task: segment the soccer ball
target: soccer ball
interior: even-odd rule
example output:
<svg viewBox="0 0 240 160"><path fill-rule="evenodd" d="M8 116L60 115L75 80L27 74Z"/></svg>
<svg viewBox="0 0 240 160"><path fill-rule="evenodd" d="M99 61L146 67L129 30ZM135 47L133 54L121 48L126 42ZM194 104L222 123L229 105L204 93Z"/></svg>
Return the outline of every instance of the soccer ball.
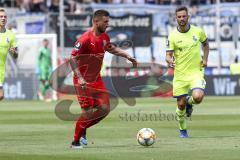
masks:
<svg viewBox="0 0 240 160"><path fill-rule="evenodd" d="M156 135L154 131L150 128L142 128L137 134L137 140L140 145L145 146L150 146L154 144L156 140Z"/></svg>

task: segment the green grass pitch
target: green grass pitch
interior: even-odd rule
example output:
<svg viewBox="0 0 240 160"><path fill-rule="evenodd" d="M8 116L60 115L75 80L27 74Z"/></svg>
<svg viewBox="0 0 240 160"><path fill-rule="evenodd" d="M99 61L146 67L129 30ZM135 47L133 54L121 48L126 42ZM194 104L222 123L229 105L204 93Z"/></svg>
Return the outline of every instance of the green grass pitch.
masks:
<svg viewBox="0 0 240 160"><path fill-rule="evenodd" d="M58 119L54 112L54 108L57 102L46 103L35 101L6 101L0 102L0 160L114 160L123 160L127 159L132 160L185 160L189 159L200 160L239 160L240 152L240 97L206 97L201 105L195 106L192 119L188 121L188 127L191 138L187 139L182 139L178 138L177 122L174 120L175 106L175 100L170 98L145 98L137 99L137 106L129 106L121 101L117 108L112 111L109 116L97 125L88 130L88 137L89 145L81 150L70 149L69 145L72 139L75 123L72 121L63 121ZM149 127L156 131L157 137L156 143L150 147L144 147L139 145L136 140L136 135L138 130L145 127ZM79 105L75 102L70 110L74 113L80 113Z"/></svg>

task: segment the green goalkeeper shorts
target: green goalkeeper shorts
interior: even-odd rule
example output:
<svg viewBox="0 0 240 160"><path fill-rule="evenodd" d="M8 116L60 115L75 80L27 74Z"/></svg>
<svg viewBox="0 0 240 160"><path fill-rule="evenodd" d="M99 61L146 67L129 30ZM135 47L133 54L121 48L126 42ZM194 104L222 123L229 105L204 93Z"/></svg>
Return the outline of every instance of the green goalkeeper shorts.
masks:
<svg viewBox="0 0 240 160"><path fill-rule="evenodd" d="M39 79L42 80L49 80L49 79L51 75L52 74L48 71L41 71L39 75Z"/></svg>

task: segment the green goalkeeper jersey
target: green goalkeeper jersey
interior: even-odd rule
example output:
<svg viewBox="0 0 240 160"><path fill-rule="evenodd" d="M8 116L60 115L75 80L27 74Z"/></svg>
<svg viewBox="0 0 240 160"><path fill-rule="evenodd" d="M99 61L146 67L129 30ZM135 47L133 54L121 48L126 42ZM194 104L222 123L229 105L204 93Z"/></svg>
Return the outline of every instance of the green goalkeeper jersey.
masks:
<svg viewBox="0 0 240 160"><path fill-rule="evenodd" d="M39 49L38 60L37 58L38 67L40 71L50 71L52 66L51 60L51 56L50 49L43 47Z"/></svg>
<svg viewBox="0 0 240 160"><path fill-rule="evenodd" d="M167 49L167 51L173 51L174 53L175 62L176 64L174 72L174 80L177 80L190 81L198 76L203 76L204 72L202 71L204 70L201 65L202 58L201 55L201 45L205 40L206 42L207 38L205 32L201 28L191 25L190 24L190 28L187 32L183 33L179 32L177 29L171 32L168 38Z"/></svg>
<svg viewBox="0 0 240 160"><path fill-rule="evenodd" d="M4 81L5 74L5 70L7 55L10 48L17 47L16 40L15 36L13 32L7 29L6 30L6 31L2 33L0 33L0 85L2 85Z"/></svg>

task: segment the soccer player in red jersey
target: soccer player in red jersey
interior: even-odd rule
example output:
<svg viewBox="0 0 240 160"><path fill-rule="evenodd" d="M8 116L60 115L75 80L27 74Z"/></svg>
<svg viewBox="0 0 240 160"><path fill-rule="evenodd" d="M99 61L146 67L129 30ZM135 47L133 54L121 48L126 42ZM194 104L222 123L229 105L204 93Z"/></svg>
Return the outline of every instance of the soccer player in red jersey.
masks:
<svg viewBox="0 0 240 160"><path fill-rule="evenodd" d="M83 34L76 42L73 50L71 56L70 63L74 73L73 81L77 95L78 100L82 110L80 117L76 122L74 137L71 146L73 148L82 148L82 144L87 146L86 133L86 129L96 124L100 121L107 116L110 111L109 94L101 78L100 73L105 51L107 51L115 55L123 57L129 60L133 65L133 67L137 67L137 61L127 53L123 50L117 47L110 43L110 39L107 33L105 32L108 26L109 20L109 12L105 10L96 10L93 15L93 25L91 29Z"/></svg>

